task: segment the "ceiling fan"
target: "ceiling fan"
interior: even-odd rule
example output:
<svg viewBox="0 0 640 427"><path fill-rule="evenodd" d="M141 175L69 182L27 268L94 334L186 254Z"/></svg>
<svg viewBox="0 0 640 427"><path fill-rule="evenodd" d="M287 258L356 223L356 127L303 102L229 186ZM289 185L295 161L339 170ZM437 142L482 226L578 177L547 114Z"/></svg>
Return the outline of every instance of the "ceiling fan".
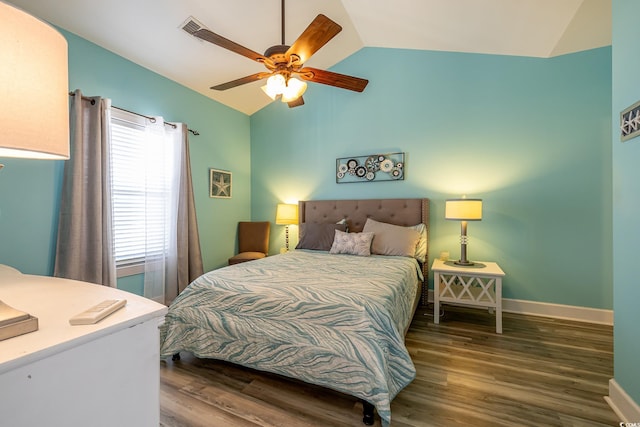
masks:
<svg viewBox="0 0 640 427"><path fill-rule="evenodd" d="M267 79L267 85L262 88L273 100L279 97L291 107L295 107L305 104L302 97L307 85L305 81L318 83L358 92L362 92L369 81L365 79L309 67L304 67L304 63L315 53L342 30L341 26L322 14L318 15L291 46L285 44L285 0L282 0L281 8L282 34L282 43L268 48L264 54L260 54L221 36L205 28L201 28L191 32L193 36L234 52L264 65L269 70L257 73L228 82L211 87L211 89L222 91L263 79Z"/></svg>

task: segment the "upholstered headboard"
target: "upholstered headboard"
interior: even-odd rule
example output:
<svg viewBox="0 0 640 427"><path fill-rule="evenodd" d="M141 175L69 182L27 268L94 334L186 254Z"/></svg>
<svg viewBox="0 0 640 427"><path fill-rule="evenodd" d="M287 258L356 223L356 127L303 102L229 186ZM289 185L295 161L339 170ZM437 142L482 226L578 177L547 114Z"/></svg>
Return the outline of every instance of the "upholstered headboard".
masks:
<svg viewBox="0 0 640 427"><path fill-rule="evenodd" d="M316 200L299 202L299 223L334 223L343 219L347 221L349 232L361 232L368 217L378 221L403 226L412 226L423 222L427 228L427 239L429 230L429 199L423 198L409 198L407 199L373 199L351 200ZM428 270L429 262L427 249L427 258L422 266L424 278L424 283L422 287L421 304L426 305L428 301Z"/></svg>

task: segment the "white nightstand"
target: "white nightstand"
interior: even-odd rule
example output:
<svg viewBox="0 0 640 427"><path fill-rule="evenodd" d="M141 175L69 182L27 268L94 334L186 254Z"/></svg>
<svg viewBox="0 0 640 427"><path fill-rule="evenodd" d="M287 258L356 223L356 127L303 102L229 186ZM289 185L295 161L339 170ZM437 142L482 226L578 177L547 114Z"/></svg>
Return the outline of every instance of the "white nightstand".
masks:
<svg viewBox="0 0 640 427"><path fill-rule="evenodd" d="M496 321L496 333L502 333L502 278L505 274L496 262L479 262L478 265L468 267L456 265L451 261L445 262L437 258L431 267L434 274L434 323L439 324L440 303L447 303L487 308L491 310L495 309Z"/></svg>

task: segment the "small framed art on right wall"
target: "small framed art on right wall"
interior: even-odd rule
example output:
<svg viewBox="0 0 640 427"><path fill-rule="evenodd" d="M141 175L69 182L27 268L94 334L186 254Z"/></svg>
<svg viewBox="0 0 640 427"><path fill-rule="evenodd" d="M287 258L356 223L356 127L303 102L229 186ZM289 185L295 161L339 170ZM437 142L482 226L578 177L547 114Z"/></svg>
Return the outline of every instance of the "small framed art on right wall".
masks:
<svg viewBox="0 0 640 427"><path fill-rule="evenodd" d="M623 142L633 138L640 135L640 101L622 111L620 115L620 121L621 141Z"/></svg>

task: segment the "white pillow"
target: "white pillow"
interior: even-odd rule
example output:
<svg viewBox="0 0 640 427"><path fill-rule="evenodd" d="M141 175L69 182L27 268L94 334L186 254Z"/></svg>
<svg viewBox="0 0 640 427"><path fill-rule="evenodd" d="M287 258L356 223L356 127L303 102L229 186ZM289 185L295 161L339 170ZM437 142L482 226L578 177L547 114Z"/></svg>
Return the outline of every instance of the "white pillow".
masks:
<svg viewBox="0 0 640 427"><path fill-rule="evenodd" d="M427 251L427 229L425 223L421 223L414 226L407 227L418 231L420 234L420 238L417 244L414 258L423 263L426 261Z"/></svg>
<svg viewBox="0 0 640 427"><path fill-rule="evenodd" d="M418 243L420 239L420 233L413 229L406 227L379 222L372 219L368 218L363 228L363 232L371 232L375 234L371 248L371 253L382 255L415 257L416 249Z"/></svg>
<svg viewBox="0 0 640 427"><path fill-rule="evenodd" d="M374 237L374 233L347 233L336 229L333 243L329 253L332 254L348 254L362 256L369 256L371 253L371 243Z"/></svg>

